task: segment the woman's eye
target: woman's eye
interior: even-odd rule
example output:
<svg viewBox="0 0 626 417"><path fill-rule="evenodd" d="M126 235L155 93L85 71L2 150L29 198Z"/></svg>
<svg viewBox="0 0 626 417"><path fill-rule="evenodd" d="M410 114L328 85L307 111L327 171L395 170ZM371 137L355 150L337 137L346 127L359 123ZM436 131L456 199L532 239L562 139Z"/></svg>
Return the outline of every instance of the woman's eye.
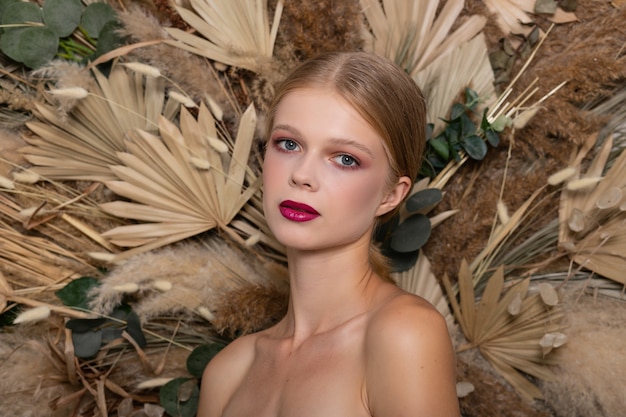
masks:
<svg viewBox="0 0 626 417"><path fill-rule="evenodd" d="M298 145L295 141L287 139L283 139L278 141L278 146L283 149L287 151L294 151L298 149Z"/></svg>
<svg viewBox="0 0 626 417"><path fill-rule="evenodd" d="M360 164L359 163L355 158L349 155L345 154L335 157L335 159L341 166L348 167L356 167Z"/></svg>

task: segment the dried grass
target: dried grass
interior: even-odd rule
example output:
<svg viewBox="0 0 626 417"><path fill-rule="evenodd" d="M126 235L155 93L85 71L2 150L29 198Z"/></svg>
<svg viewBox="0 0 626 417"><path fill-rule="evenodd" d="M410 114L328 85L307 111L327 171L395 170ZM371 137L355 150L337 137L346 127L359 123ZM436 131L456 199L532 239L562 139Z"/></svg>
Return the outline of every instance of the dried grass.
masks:
<svg viewBox="0 0 626 417"><path fill-rule="evenodd" d="M546 402L553 408L555 416L560 417L617 417L623 415L626 398L626 375L623 370L626 366L626 353L622 347L624 336L624 324L626 320L626 304L622 301L604 297L596 297L583 293L584 283L580 285L567 285L563 299L567 318L569 342L558 350L559 365L555 370L557 380L542 383L541 387Z"/></svg>

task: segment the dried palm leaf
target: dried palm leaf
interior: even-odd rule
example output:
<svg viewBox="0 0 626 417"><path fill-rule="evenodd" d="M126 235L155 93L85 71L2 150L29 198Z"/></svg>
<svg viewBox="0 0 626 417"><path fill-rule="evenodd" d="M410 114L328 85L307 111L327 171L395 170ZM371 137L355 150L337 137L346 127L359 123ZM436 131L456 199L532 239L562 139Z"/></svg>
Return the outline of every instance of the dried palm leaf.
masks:
<svg viewBox="0 0 626 417"><path fill-rule="evenodd" d="M447 299L444 295L441 287L432 270L430 262L421 250L416 263L411 269L398 273L392 273L392 278L398 283L399 287L410 293L420 296L428 301L444 316L449 328L453 325L454 319L449 309Z"/></svg>
<svg viewBox="0 0 626 417"><path fill-rule="evenodd" d="M425 68L414 75L415 82L422 89L427 101L427 121L434 124L433 135L438 134L445 126L444 119L461 92L468 86L484 100L480 107L490 106L496 99L494 84L494 74L489 60L487 47L484 35L480 34L470 40L462 43L447 54L438 58Z"/></svg>
<svg viewBox="0 0 626 417"><path fill-rule="evenodd" d="M475 305L474 279L467 262L463 261L458 275L459 302L448 277L444 276L443 282L455 316L469 344L459 350L477 347L481 353L508 382L525 398L529 400L542 397L541 391L519 371L547 381L554 377L548 365L556 364L554 358L546 356L546 351L563 343L562 328L563 311L559 306L547 306L538 292L530 294L528 290L530 277L511 287L501 296L504 286L504 268L500 267L490 278L479 303ZM560 336L559 341L555 343L556 335ZM552 344L547 344L546 339L550 339Z"/></svg>
<svg viewBox="0 0 626 417"><path fill-rule="evenodd" d="M437 16L438 2L426 0L409 1L399 0L383 0L381 5L380 0L360 0L370 31L365 33L367 48L375 53L389 58L411 75L415 75L438 58L448 54L478 34L486 24L486 18L477 15L471 16L453 33L448 33L456 21L463 8L464 0L448 0Z"/></svg>
<svg viewBox="0 0 626 417"><path fill-rule="evenodd" d="M165 29L175 40L168 43L193 53L221 63L258 72L262 65L271 60L283 6L284 0L278 0L271 27L269 23L267 0L232 0L228 1L204 0L190 0L192 10L179 6L175 6L176 10L180 16L204 38L189 33L176 28Z"/></svg>
<svg viewBox="0 0 626 417"><path fill-rule="evenodd" d="M536 0L483 0L490 12L496 16L496 22L504 34L511 34L527 36L533 29L533 21L528 13L534 13L534 5Z"/></svg>
<svg viewBox="0 0 626 417"><path fill-rule="evenodd" d="M236 239L241 239L228 225L248 201L260 188L260 180L247 165L256 123L256 114L253 106L249 107L241 118L236 141L226 144L227 138L218 138L214 119L207 107L201 104L197 121L186 109L181 111L180 130L171 122L162 116L159 125L160 138L143 130L138 130L130 134L126 144L127 152L120 152L116 155L124 165L111 166L111 170L120 180L106 182L107 187L119 195L132 200L106 203L101 206L105 211L119 217L137 220L148 223L121 226L102 234L116 245L136 248L118 256L118 260L134 254L160 247L201 233L216 227L228 233ZM219 152L232 149L232 154Z"/></svg>
<svg viewBox="0 0 626 417"><path fill-rule="evenodd" d="M610 135L604 142L585 174L575 176L567 181L561 195L559 215L560 222L559 243L568 253L574 262L582 267L626 285L626 277L623 273L626 269L626 197L623 192L626 188L626 152L621 151L618 157L613 162L611 167L605 172L607 161L611 153L614 137ZM580 165L589 147L582 148L574 160L573 167L580 171ZM593 179L597 184L580 188L574 185L583 184L589 179Z"/></svg>
<svg viewBox="0 0 626 417"><path fill-rule="evenodd" d="M95 68L92 69L95 80L85 98L79 101L67 117L60 117L52 106L38 103L35 113L38 120L27 123L27 127L36 135L23 137L30 146L24 149L26 159L35 165L31 170L36 173L49 179L68 180L89 180L102 181L115 179L115 175L110 171L109 166L120 164L117 153L125 150L124 137L129 131L139 128L154 132L158 124L158 118L163 114L171 120L175 117L180 105L172 100L165 100L166 79L159 77L151 77L129 70L122 66L115 66L107 78Z"/></svg>

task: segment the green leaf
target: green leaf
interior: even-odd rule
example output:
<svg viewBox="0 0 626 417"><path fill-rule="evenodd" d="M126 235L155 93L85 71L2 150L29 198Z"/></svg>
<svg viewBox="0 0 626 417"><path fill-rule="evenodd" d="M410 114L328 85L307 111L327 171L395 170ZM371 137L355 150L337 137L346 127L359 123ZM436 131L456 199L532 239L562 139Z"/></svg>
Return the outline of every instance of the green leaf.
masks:
<svg viewBox="0 0 626 417"><path fill-rule="evenodd" d="M67 306L85 310L89 309L88 304L90 300L89 293L91 291L99 285L99 281L95 278L86 276L73 280L64 287L56 292L55 295Z"/></svg>
<svg viewBox="0 0 626 417"><path fill-rule="evenodd" d="M393 232L391 236L390 247L394 250L402 253L415 251L422 247L425 244L429 237L431 232L431 224L429 219L427 216L418 213L411 216L404 220Z"/></svg>
<svg viewBox="0 0 626 417"><path fill-rule="evenodd" d="M185 392L196 379L184 378L176 378L163 386L160 391L160 404L171 417L194 417L197 411L199 396L199 390L197 384L191 388L191 392Z"/></svg>
<svg viewBox="0 0 626 417"><path fill-rule="evenodd" d="M457 103L455 103L452 108L450 118L452 121L458 119L462 115L466 113L466 108L463 104Z"/></svg>
<svg viewBox="0 0 626 417"><path fill-rule="evenodd" d="M218 343L210 343L212 344L203 345L196 347L188 357L186 362L187 368L191 375L199 379L201 378L204 370L211 359L225 347L225 345Z"/></svg>
<svg viewBox="0 0 626 417"><path fill-rule="evenodd" d="M465 88L466 102L466 107L472 110L474 110L480 101L479 97L476 91L473 90L469 88Z"/></svg>
<svg viewBox="0 0 626 417"><path fill-rule="evenodd" d="M98 37L98 41L96 47L96 56L100 56L121 46L124 44L124 38L120 37L117 31L123 26L118 21L110 21L105 24Z"/></svg>
<svg viewBox="0 0 626 417"><path fill-rule="evenodd" d="M128 313L126 320L127 323L126 332L131 336L138 346L142 348L147 345L147 341L141 327L140 319L134 311Z"/></svg>
<svg viewBox="0 0 626 417"><path fill-rule="evenodd" d="M491 128L497 132L502 132L504 129L512 124L511 118L505 115L501 115L491 124Z"/></svg>
<svg viewBox="0 0 626 417"><path fill-rule="evenodd" d="M42 10L43 20L48 28L50 29L60 38L69 36L77 28L81 18L82 10L82 6L80 0L45 0Z"/></svg>
<svg viewBox="0 0 626 417"><path fill-rule="evenodd" d="M52 30L46 27L32 27L24 30L21 34L17 46L20 50L19 54L22 63L33 69L39 68L53 59L58 51L59 39Z"/></svg>
<svg viewBox="0 0 626 417"><path fill-rule="evenodd" d="M390 249L383 252L391 261L391 268L392 272L402 272L408 270L414 266L419 256L419 250L403 253L395 251Z"/></svg>
<svg viewBox="0 0 626 417"><path fill-rule="evenodd" d="M107 23L114 21L116 21L116 15L113 9L109 4L99 2L95 3L92 3L87 6L82 15L80 25L86 32L88 36L94 39L98 39L101 32Z"/></svg>
<svg viewBox="0 0 626 417"><path fill-rule="evenodd" d="M449 146L448 142L444 137L438 136L439 137L429 140L428 142L439 156L445 160L448 160L450 156Z"/></svg>
<svg viewBox="0 0 626 417"><path fill-rule="evenodd" d="M487 129L485 132L485 136L490 145L494 147L498 146L499 145L499 141L500 139L498 133L496 132L492 129Z"/></svg>
<svg viewBox="0 0 626 417"><path fill-rule="evenodd" d="M487 152L487 147L484 140L479 136L474 135L464 138L463 147L469 156L473 159L478 160L482 160L485 156Z"/></svg>
<svg viewBox="0 0 626 417"><path fill-rule="evenodd" d="M464 114L460 116L461 128L461 136L464 137L475 135L477 130L475 123L473 122L467 114Z"/></svg>
<svg viewBox="0 0 626 417"><path fill-rule="evenodd" d="M82 333L72 331L72 340L74 348L74 355L80 358L89 358L94 356L99 351L102 344L102 330L95 331L91 331Z"/></svg>
<svg viewBox="0 0 626 417"><path fill-rule="evenodd" d="M434 188L430 188L421 190L410 196L407 200L406 205L406 209L410 212L414 212L431 207L440 202L442 198L442 194L441 190Z"/></svg>
<svg viewBox="0 0 626 417"><path fill-rule="evenodd" d="M87 310L89 301L88 293L99 285L99 283L97 279L90 277L82 277L72 281L64 287L55 293L63 303L66 306Z"/></svg>
<svg viewBox="0 0 626 417"><path fill-rule="evenodd" d="M95 319L71 319L66 322L65 325L66 328L71 330L76 333L84 333L99 330L108 320L104 318L97 318Z"/></svg>
<svg viewBox="0 0 626 417"><path fill-rule="evenodd" d="M0 21L1 23L6 9L6 8L12 4L19 2L21 1L19 0L0 0Z"/></svg>
<svg viewBox="0 0 626 417"><path fill-rule="evenodd" d="M39 23L43 23L43 20L41 8L35 3L18 1L19 2L13 2L7 5L2 16L2 25L23 24L26 22Z"/></svg>

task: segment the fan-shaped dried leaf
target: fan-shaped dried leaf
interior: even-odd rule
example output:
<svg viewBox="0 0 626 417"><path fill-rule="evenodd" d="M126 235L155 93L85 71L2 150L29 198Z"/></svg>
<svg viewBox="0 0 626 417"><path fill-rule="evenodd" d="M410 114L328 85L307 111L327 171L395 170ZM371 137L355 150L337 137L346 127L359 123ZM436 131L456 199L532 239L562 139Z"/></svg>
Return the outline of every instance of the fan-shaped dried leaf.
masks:
<svg viewBox="0 0 626 417"><path fill-rule="evenodd" d="M190 0L191 10L181 6L175 6L179 15L204 38L186 32L176 28L167 28L168 33L176 40L169 43L180 48L224 64L242 68L257 72L264 63L271 60L284 1L278 0L271 26L269 22L267 0L233 0L227 1L205 0Z"/></svg>
<svg viewBox="0 0 626 417"><path fill-rule="evenodd" d="M35 113L37 120L27 123L27 127L37 136L24 136L25 141L31 145L23 150L26 159L36 165L31 171L48 179L105 181L115 179L115 175L110 171L109 166L120 164L117 153L125 151L124 138L128 132L138 128L152 131L156 130L158 120L165 108L165 82L163 78L146 77L139 73L135 73L120 65L113 68L108 78L93 67L92 71L95 79L87 97L78 102L66 118L61 118L52 106L37 104ZM177 114L167 114L171 120Z"/></svg>
<svg viewBox="0 0 626 417"><path fill-rule="evenodd" d="M253 175L248 167L248 159L254 135L256 116L253 106L248 108L241 119L237 137L231 155L218 153L204 138L217 136L213 117L209 110L202 104L196 121L186 109L181 110L180 129L165 118L161 118L159 126L161 138L140 130L130 135L126 144L127 152L119 153L118 158L124 165L112 166L111 170L120 180L105 183L115 193L131 200L130 202L118 201L103 204L102 208L110 214L149 223L121 226L102 234L117 245L137 248L126 252L116 258L121 259L136 253L156 248L219 227L224 230L255 192L260 189L260 180ZM189 160L200 157L212 166L207 170L198 169Z"/></svg>
<svg viewBox="0 0 626 417"><path fill-rule="evenodd" d="M626 189L626 154L622 149L605 174L605 167L613 147L613 139L610 135L600 147L587 172L583 175L582 179L604 178L594 186L576 190L567 188L562 191L559 212L561 223L559 230L559 245L567 251L573 260L582 267L626 285L626 277L623 272L626 268L626 211L620 209L622 202L621 190ZM590 148L589 146L581 149L574 160L578 167Z"/></svg>

